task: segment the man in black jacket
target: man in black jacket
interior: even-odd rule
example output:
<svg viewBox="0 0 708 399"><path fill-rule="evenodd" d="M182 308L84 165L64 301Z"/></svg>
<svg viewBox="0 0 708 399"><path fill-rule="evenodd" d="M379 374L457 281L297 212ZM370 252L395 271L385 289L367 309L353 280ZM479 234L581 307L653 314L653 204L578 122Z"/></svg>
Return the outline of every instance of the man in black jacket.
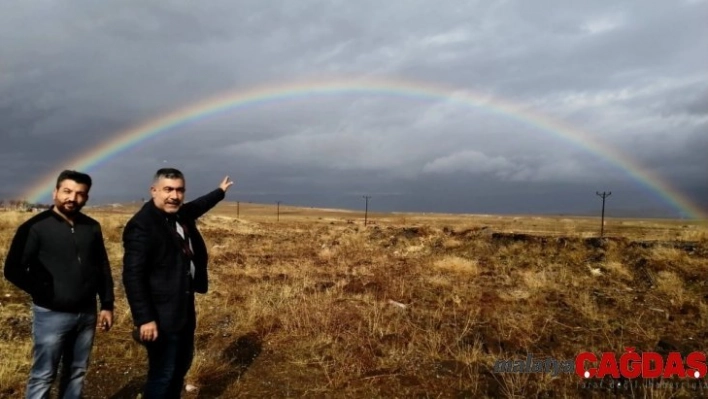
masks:
<svg viewBox="0 0 708 399"><path fill-rule="evenodd" d="M114 302L113 281L100 224L95 220L80 212L88 200L92 180L87 174L65 170L58 177L53 196L53 206L29 219L19 227L14 237L5 262L4 273L7 280L32 296L33 304L33 361L26 390L26 398L43 398L48 397L51 386L56 377L60 358L62 365L59 393L61 398L80 398L82 391L97 324L105 331L112 327ZM97 294L100 300L100 312L97 317Z"/></svg>
<svg viewBox="0 0 708 399"><path fill-rule="evenodd" d="M147 202L127 223L123 235L124 254L123 265L123 283L135 326L135 338L146 345L149 364L148 376L144 391L144 398L179 398L186 374L191 366L193 358L196 321L194 298L195 293L206 293L208 288L207 264L208 260L206 245L196 225L196 220L225 198L225 193L233 183L226 176L217 189L190 202L183 203L185 192L185 178L178 169L166 168L156 171L151 189L152 200Z"/></svg>

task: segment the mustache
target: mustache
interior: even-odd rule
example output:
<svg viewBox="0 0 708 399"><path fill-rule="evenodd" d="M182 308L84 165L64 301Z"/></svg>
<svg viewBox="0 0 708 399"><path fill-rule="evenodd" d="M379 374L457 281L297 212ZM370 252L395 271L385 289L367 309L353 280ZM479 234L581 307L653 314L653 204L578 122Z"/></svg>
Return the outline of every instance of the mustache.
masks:
<svg viewBox="0 0 708 399"><path fill-rule="evenodd" d="M173 200L175 201L166 201L167 204L178 205L182 202L178 200Z"/></svg>

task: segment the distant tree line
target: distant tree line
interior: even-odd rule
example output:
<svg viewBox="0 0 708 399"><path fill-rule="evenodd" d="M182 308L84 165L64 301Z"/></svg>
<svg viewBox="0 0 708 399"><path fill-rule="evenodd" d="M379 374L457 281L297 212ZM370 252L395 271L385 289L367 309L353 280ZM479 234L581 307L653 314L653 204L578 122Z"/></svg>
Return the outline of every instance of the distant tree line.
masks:
<svg viewBox="0 0 708 399"><path fill-rule="evenodd" d="M51 206L47 204L35 203L31 203L25 200L12 199L8 200L0 199L0 208L4 209L19 210L30 211L34 210L47 209Z"/></svg>

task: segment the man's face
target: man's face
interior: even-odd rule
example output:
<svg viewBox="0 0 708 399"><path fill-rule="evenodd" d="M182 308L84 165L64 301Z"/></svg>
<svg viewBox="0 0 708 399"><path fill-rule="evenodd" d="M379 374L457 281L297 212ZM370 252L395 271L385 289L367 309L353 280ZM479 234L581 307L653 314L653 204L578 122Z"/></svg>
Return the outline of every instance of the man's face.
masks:
<svg viewBox="0 0 708 399"><path fill-rule="evenodd" d="M61 182L59 187L54 189L53 196L54 204L58 211L65 215L70 216L79 212L87 202L89 197L88 190L89 192L88 186L69 179L66 179Z"/></svg>
<svg viewBox="0 0 708 399"><path fill-rule="evenodd" d="M160 178L151 188L151 192L154 203L157 208L169 213L176 213L179 209L183 202L185 193L185 184L183 179L174 179Z"/></svg>

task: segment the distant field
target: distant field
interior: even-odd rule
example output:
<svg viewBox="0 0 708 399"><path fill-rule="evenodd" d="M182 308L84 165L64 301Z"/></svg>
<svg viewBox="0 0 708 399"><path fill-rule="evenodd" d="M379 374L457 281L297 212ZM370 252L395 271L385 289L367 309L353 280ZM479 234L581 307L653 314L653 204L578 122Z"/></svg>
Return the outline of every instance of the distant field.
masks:
<svg viewBox="0 0 708 399"><path fill-rule="evenodd" d="M705 222L606 218L605 239L599 240L600 218L515 216L369 213L367 227L363 226L363 212L281 206L279 216L274 205L239 203L223 202L200 221L210 252L210 293L198 296L197 352L188 382L198 387L197 393L185 393L185 397L205 398L276 397L607 397L607 390L581 388L577 375L493 373L495 360L525 360L529 353L537 358L574 359L579 352L623 352L628 345L643 351L705 351L708 334L708 226ZM131 320L121 284L122 226L138 204L86 209L102 223L116 283L117 323L111 333L98 333L88 379L87 398L134 398L145 376L145 353L130 337ZM15 398L23 395L31 354L29 298L3 279L0 283L0 397ZM0 212L0 252L4 258L15 228L32 213ZM693 397L694 393L684 386L677 388L635 388L633 394L639 397Z"/></svg>
<svg viewBox="0 0 708 399"><path fill-rule="evenodd" d="M369 211L367 217L367 225L396 226L421 225L444 227L458 227L467 225L492 229L498 232L526 233L536 235L552 235L586 237L599 237L601 224L599 217L563 216L453 214L435 213L373 212ZM209 214L246 221L269 223L276 222L309 223L337 225L344 224L364 224L364 211L287 206L281 204L279 209L274 205L227 202L222 202ZM626 238L656 240L668 239L691 240L705 238L708 227L708 221L660 219L614 218L605 217L604 236L621 236ZM133 214L141 204L132 203L115 206L105 206L92 209L93 212L117 214Z"/></svg>

